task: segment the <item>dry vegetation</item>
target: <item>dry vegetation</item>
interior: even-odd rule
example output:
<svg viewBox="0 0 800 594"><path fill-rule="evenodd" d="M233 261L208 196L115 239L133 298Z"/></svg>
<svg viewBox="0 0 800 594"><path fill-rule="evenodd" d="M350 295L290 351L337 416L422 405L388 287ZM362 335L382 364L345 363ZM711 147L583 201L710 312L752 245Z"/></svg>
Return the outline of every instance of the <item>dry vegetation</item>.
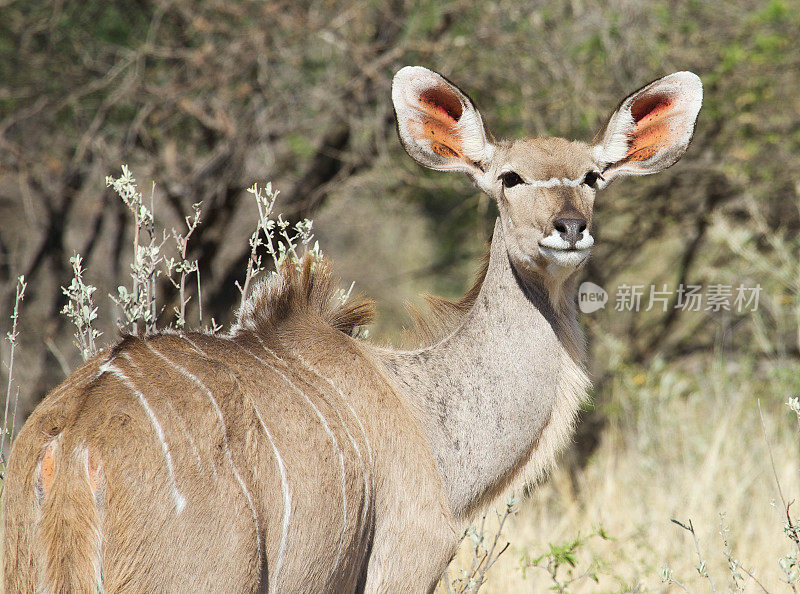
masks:
<svg viewBox="0 0 800 594"><path fill-rule="evenodd" d="M798 0L550 2L376 2L368 3L127 0L116 2L0 1L0 329L11 331L19 275L28 283L15 340L14 385L7 384L10 342L3 343L1 384L13 398L20 387L16 426L80 358L64 308L73 272L69 260L78 251L102 314L95 319L100 345L112 341L125 309L106 298L131 283L129 263L134 230L127 207L104 182L126 162L150 199L149 180L156 180L152 208L158 229L180 228L202 201L202 223L193 231L182 260L197 263L203 288L203 324L230 322L246 272L255 210L246 188L267 179L282 191L280 209L293 223L313 215L316 235L342 275L379 301L382 317L370 333L380 340L396 340L405 319L401 304L423 290L455 296L467 285L491 224L493 208L460 178L423 171L404 155L395 137L389 94L391 75L401 65L416 63L440 70L469 91L499 135L542 134L588 139L620 97L653 78L684 68L702 75L706 97L693 144L680 164L658 176L615 183L596 202L597 247L584 276L613 293L619 284L761 284L759 312L615 312L612 307L581 317L590 339L595 408L586 411L572 448L561 460L560 469L508 518L501 543L512 543L489 572L485 592L528 591L556 586L563 591L741 591L793 591L778 560L798 549L784 531L786 521L757 407L759 399L778 478L787 501L800 496L797 421L785 401L800 394L800 54L796 50L800 5ZM163 275L156 285L163 325L182 309L189 325L200 324L196 283L173 284ZM670 519L693 523L708 576L700 575L693 538ZM471 564L471 536L449 577ZM742 562L732 572L719 529L724 512L730 558ZM672 582L661 582L667 564Z"/></svg>

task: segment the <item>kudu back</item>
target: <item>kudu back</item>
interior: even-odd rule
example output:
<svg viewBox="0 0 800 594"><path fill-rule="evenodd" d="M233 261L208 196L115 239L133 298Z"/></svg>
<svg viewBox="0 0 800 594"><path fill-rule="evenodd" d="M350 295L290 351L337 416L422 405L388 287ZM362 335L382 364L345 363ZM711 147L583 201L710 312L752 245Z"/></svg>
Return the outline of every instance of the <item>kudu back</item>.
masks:
<svg viewBox="0 0 800 594"><path fill-rule="evenodd" d="M405 67L395 75L392 92L400 139L407 152L422 165L438 170L462 172L497 202L499 213L488 259L474 286L458 303L433 299L427 334L415 350L393 350L353 338L354 329L371 321L372 303L357 298L341 304L329 263L306 256L299 267L287 262L278 274L254 290L229 334L171 333L126 338L85 363L42 401L20 431L9 458L4 503L5 592L431 592L453 554L464 522L508 488L544 473L569 436L589 382L583 368L584 348L574 305L574 284L594 242L591 232L595 192L620 175L653 173L676 163L690 142L702 97L701 81L690 72L675 73L649 84L623 100L592 144L547 137L495 142L470 98L443 77L422 67Z"/></svg>

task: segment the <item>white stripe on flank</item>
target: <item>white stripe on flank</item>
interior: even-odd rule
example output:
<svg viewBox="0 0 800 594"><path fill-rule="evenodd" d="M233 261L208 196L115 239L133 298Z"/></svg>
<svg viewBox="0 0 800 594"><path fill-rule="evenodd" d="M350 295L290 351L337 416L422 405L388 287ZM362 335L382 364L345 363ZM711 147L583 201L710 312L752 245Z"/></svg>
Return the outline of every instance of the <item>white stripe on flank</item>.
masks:
<svg viewBox="0 0 800 594"><path fill-rule="evenodd" d="M297 393L302 396L315 412L330 439L339 459L341 474L342 505L343 505L342 525L336 559L333 568L332 572L338 567L342 552L344 535L346 530L347 520L346 477L345 473L344 456L336 438L323 415L306 394L299 389L285 374L249 349L236 342L229 338L225 339L237 346L267 367L271 369L281 376L288 385ZM281 361L274 352L267 348L259 338L259 341L269 353L279 361Z"/></svg>
<svg viewBox="0 0 800 594"><path fill-rule="evenodd" d="M304 364L315 374L329 383L340 395L358 424L365 442L371 467L373 464L372 449L363 424L352 406L340 388L334 384L334 382L320 373L297 352L293 350L293 352L300 360ZM256 337L265 349L274 356L276 356L274 352L264 345L260 338Z"/></svg>
<svg viewBox="0 0 800 594"><path fill-rule="evenodd" d="M361 515L361 529L367 532L367 517L371 503L370 499L371 495L370 483L372 483L372 488L374 492L374 482L372 452L363 424L341 389L329 378L320 372L297 351L292 348L292 355L297 358L307 371L318 378L327 382L339 395L360 427L363 439L369 455L370 468L369 481L368 479L366 467L359 448L349 431L338 409L334 409L359 459L361 466L364 485L364 502ZM360 559L362 547L366 547L368 542L366 538L362 538L358 548L358 554Z"/></svg>
<svg viewBox="0 0 800 594"><path fill-rule="evenodd" d="M296 350L292 350L292 353L308 371L318 378L327 382L340 396L342 400L349 409L359 426L368 452L370 465L370 477L372 477L372 455L370 445L363 425L352 407L342 391L332 380L322 374L312 365ZM368 481L366 468L359 448L356 442L351 435L341 415L336 408L335 410L348 436L356 452L361 464L365 491L365 504L362 513L362 526L365 525L366 514L368 510L370 498L370 486Z"/></svg>
<svg viewBox="0 0 800 594"><path fill-rule="evenodd" d="M257 417L262 428L267 436L276 459L280 474L284 501L284 514L282 522L282 534L275 566L274 570L270 571L270 578L272 582L272 586L271 590L275 590L281 567L283 563L286 548L288 540L288 532L290 524L291 506L291 495L288 484L285 466L283 460L278 451L271 434L268 429L258 408L251 397L251 402ZM208 356L199 346L186 336L180 336L186 341L199 353L204 357L209 358Z"/></svg>
<svg viewBox="0 0 800 594"><path fill-rule="evenodd" d="M167 399L167 405L178 420L181 426L181 429L186 435L194 453L200 463L202 463L198 449L181 416L177 412L171 402ZM118 358L124 358L135 369L139 369L139 365L132 359L128 353L121 353ZM211 466L212 473L216 479L218 477L217 470L213 458L209 458L209 462ZM198 470L202 473L203 471L201 466L198 466Z"/></svg>
<svg viewBox="0 0 800 594"><path fill-rule="evenodd" d="M89 561L92 567L93 581L93 590L100 594L104 593L102 557L102 550L103 540L100 528L100 517L101 509L97 509L97 515L92 515L85 519L89 520L93 540L90 544L91 548ZM94 494L94 490L91 485L89 463L89 450L85 443L81 443L72 452L72 458L86 470L86 484L82 486ZM46 571L41 571L39 577L39 583L35 591L39 594L53 594L54 592L50 584L46 582ZM43 547L39 561L42 567L48 567L53 560L47 556L47 547ZM62 434L59 434L53 439L45 443L45 449L58 442ZM41 469L41 459L37 467L37 477ZM37 520L41 521L41 512ZM110 369L105 371L113 373ZM64 590L60 587L59 592Z"/></svg>
<svg viewBox="0 0 800 594"><path fill-rule="evenodd" d="M193 450L199 459L199 451L181 416L177 414L177 413L172 404L168 399L167 404L180 422L182 430L187 436ZM126 359L131 366L135 369L139 369L139 365L130 357L128 353L122 353L118 357ZM212 457L210 457L209 462L211 466L212 473L216 480L218 477L216 466ZM198 468L202 472L202 468Z"/></svg>
<svg viewBox="0 0 800 594"><path fill-rule="evenodd" d="M182 418L174 407L171 401L167 400L167 405L175 418L177 419L181 427L182 432L186 435L196 460L196 465L198 472L202 474L203 471L202 466L202 460L198 449L192 436Z"/></svg>
<svg viewBox="0 0 800 594"><path fill-rule="evenodd" d="M101 375L106 372L110 372L114 368L113 363L113 358L111 358L98 367L97 374L96 372L95 378ZM127 356L127 354L123 353L123 356Z"/></svg>
<svg viewBox="0 0 800 594"><path fill-rule="evenodd" d="M288 539L288 532L290 523L291 505L291 495L289 490L285 467L282 459L276 447L273 439L254 401L252 403L257 417L262 428L267 436L273 450L278 466L280 474L284 501L284 513L282 523L282 532L280 545L274 571L271 572L272 586L271 590L276 591L277 586L277 582L283 562L285 552Z"/></svg>
<svg viewBox="0 0 800 594"><path fill-rule="evenodd" d="M196 376L186 369L172 361L153 347L149 342L145 340L145 344L150 351L165 362L170 365L185 377L189 379L198 387L205 392L212 404L217 415L221 428L224 448L228 463L246 499L252 513L256 533L257 549L260 553L261 549L260 538L260 532L257 514L253 502L252 498L238 471L232 458L228 443L227 434L227 430L222 411L212 393ZM195 348L205 356L196 345Z"/></svg>
<svg viewBox="0 0 800 594"><path fill-rule="evenodd" d="M165 439L163 430L156 416L150 407L142 392L138 390L133 382L118 368L110 362L104 364L104 371L109 373L116 377L133 392L147 413L153 427L160 442L168 473L172 484L171 487L177 515L180 514L186 505L186 500L184 496L180 494L177 488L172 459L169 447Z"/></svg>

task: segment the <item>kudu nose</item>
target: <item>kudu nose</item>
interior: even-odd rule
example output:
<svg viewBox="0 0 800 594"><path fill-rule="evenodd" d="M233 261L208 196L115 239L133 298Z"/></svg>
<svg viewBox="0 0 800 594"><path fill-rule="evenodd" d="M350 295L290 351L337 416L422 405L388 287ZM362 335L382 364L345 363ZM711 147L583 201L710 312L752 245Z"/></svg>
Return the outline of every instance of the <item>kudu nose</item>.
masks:
<svg viewBox="0 0 800 594"><path fill-rule="evenodd" d="M575 247L576 242L580 240L583 232L586 228L587 224L585 220L572 218L559 218L554 221L554 227L559 233L562 239L568 242L571 248Z"/></svg>

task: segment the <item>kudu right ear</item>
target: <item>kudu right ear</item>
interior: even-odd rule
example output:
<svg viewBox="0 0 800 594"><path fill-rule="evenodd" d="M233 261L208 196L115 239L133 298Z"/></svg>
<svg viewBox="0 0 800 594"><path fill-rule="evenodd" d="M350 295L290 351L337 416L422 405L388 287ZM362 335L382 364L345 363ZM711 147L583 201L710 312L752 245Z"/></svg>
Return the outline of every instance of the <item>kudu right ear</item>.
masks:
<svg viewBox="0 0 800 594"><path fill-rule="evenodd" d="M468 96L439 74L419 66L407 66L398 71L393 80L392 97L397 120L398 134L403 146L410 156L422 165L436 170L449 171L459 171L469 174L478 185L492 156L494 148L485 131L481 116Z"/></svg>
<svg viewBox="0 0 800 594"><path fill-rule="evenodd" d="M604 185L618 175L644 175L658 172L674 164L684 153L693 135L696 121L702 102L702 84L700 78L693 73L684 71L668 75L645 86L626 98L612 115L605 129L598 136L600 140L593 150L604 179Z"/></svg>

